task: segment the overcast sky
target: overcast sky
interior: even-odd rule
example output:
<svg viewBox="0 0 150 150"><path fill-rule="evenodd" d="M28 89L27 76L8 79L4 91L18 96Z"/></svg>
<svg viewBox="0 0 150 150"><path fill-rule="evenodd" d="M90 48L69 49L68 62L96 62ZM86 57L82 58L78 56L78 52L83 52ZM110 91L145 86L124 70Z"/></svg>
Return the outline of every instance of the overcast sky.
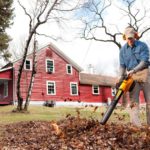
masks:
<svg viewBox="0 0 150 150"><path fill-rule="evenodd" d="M54 41L50 39L42 37L38 38L39 46L43 45L43 46L49 43L50 42L52 42L61 50L78 64L85 70L87 69L88 64L92 64L97 72L102 72L102 74L109 75L116 75L116 68L118 68L117 64L118 64L119 49L113 44L104 43L92 41L85 41L84 39L76 38L75 37L76 32L75 27L78 26L80 22L72 22L70 23L70 28L67 24L66 29L62 30L58 29L59 28L54 25L50 27L49 24L46 29L48 33L55 34L60 34L64 36L66 40L71 41L69 42L65 42L60 40L58 41ZM28 31L28 20L27 16L25 16L24 12L20 6L18 5L16 0L14 0L15 14L14 23L12 27L8 31L13 40L12 41L10 47L13 48L17 49L18 48L18 44L23 40L25 40L25 36L27 35ZM115 10L111 12L115 15ZM73 30L71 27L74 26ZM43 31L46 28L44 27ZM121 26L121 21L120 24Z"/></svg>

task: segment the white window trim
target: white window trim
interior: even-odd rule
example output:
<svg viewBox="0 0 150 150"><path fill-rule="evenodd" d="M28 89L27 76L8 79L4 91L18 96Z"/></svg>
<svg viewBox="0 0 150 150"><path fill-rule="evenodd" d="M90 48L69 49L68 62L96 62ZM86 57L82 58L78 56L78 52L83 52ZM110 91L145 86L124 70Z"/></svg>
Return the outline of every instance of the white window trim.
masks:
<svg viewBox="0 0 150 150"><path fill-rule="evenodd" d="M27 70L32 70L32 59L27 59L25 60L24 69ZM30 61L30 69L27 69L26 66L26 61Z"/></svg>
<svg viewBox="0 0 150 150"><path fill-rule="evenodd" d="M4 93L4 97L8 97L8 81L4 81L4 89L6 90L6 96L4 91L3 95ZM5 88L6 88L7 89L5 89Z"/></svg>
<svg viewBox="0 0 150 150"><path fill-rule="evenodd" d="M99 95L100 93L100 89L98 85L92 85L92 94L95 95ZM98 93L94 93L94 86L97 86L98 88Z"/></svg>
<svg viewBox="0 0 150 150"><path fill-rule="evenodd" d="M77 96L79 92L78 91L78 83L76 82L70 82L70 90L70 95L75 96ZM77 88L77 94L72 94L72 87L71 89L72 85L71 87L72 84L75 84Z"/></svg>
<svg viewBox="0 0 150 150"><path fill-rule="evenodd" d="M72 65L68 64L66 64L66 70L67 74L68 74L72 75L72 71L73 73L72 69ZM68 66L70 66L71 68L71 73L68 72Z"/></svg>
<svg viewBox="0 0 150 150"><path fill-rule="evenodd" d="M56 95L56 85L55 81L51 81L50 80L46 81L46 83L47 95ZM48 85L49 81L50 83L54 83L54 94L49 94L48 91Z"/></svg>
<svg viewBox="0 0 150 150"><path fill-rule="evenodd" d="M116 92L116 88L111 88L111 95L114 96L115 96ZM114 91L114 95L113 93Z"/></svg>
<svg viewBox="0 0 150 150"><path fill-rule="evenodd" d="M54 60L52 59L46 59L45 62L46 60L45 64L46 64L45 68L46 66L46 72L48 72L47 65L47 61L50 60L48 61L53 61L53 72L52 73L56 72L55 71L55 69Z"/></svg>

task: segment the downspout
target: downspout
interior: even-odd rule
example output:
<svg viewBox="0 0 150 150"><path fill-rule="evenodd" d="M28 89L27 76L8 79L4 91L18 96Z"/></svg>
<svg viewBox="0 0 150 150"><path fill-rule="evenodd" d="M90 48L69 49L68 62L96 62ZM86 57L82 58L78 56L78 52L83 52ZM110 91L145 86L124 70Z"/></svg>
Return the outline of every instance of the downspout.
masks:
<svg viewBox="0 0 150 150"><path fill-rule="evenodd" d="M13 65L13 76L12 74L13 78L13 83L12 81L13 87L13 105L15 105L15 91L16 93L15 88L15 72L14 63Z"/></svg>
<svg viewBox="0 0 150 150"><path fill-rule="evenodd" d="M80 88L81 84L80 83L80 73L79 71L78 78L79 79L78 82L79 82L78 85L78 91L79 95L78 93L79 98L79 102L81 102L81 96L80 98L81 93Z"/></svg>

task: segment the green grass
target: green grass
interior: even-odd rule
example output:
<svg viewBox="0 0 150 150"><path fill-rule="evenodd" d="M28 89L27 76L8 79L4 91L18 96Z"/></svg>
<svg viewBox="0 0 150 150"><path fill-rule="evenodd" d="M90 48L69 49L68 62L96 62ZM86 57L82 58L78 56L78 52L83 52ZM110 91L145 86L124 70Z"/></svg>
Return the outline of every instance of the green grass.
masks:
<svg viewBox="0 0 150 150"><path fill-rule="evenodd" d="M80 117L91 118L101 120L102 116L102 112L103 114L106 110L106 107L99 107L94 112L95 107L77 107L79 108L71 107L53 107L55 108L40 106L29 106L29 113L14 113L11 111L17 107L15 106L0 106L0 124L6 124L18 122L23 121L44 120L49 121L53 120L56 121L62 119L63 119L67 116L66 115L70 114L73 116L77 116L79 113ZM115 121L122 123L129 122L129 116L127 111L121 108L116 108L118 109L115 109L109 120L110 121L117 122ZM145 122L145 113L142 112L141 115L142 122Z"/></svg>

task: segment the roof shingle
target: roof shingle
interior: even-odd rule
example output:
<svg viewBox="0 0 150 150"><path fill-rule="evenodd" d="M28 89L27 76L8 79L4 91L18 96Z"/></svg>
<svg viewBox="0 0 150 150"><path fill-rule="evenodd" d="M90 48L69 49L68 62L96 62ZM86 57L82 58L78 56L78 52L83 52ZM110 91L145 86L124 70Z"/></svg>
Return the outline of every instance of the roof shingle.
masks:
<svg viewBox="0 0 150 150"><path fill-rule="evenodd" d="M94 74L80 73L80 83L83 84L97 85L108 86L115 86L117 79L116 77L106 76L98 75Z"/></svg>

